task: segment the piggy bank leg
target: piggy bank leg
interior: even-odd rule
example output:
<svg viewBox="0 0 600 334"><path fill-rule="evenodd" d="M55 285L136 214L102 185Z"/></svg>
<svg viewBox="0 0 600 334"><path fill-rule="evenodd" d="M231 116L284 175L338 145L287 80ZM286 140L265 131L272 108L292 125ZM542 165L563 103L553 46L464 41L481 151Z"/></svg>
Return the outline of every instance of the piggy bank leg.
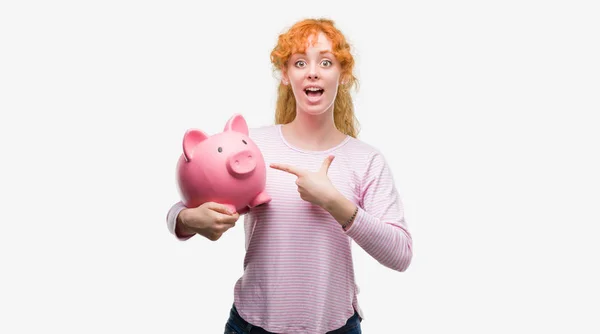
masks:
<svg viewBox="0 0 600 334"><path fill-rule="evenodd" d="M249 209L249 207L247 206L237 211L240 215L242 215L248 213Z"/></svg>
<svg viewBox="0 0 600 334"><path fill-rule="evenodd" d="M265 192L264 191L260 193L251 201L249 205L251 208L259 205L267 203L271 201L271 197Z"/></svg>

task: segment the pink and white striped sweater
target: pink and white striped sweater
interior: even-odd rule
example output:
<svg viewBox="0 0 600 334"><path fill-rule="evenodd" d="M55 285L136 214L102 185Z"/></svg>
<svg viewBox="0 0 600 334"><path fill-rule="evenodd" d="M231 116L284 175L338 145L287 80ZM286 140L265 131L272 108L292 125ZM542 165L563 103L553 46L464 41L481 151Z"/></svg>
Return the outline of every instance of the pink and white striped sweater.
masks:
<svg viewBox="0 0 600 334"><path fill-rule="evenodd" d="M337 146L325 151L306 151L290 145L283 137L280 124L250 129L249 135L263 152L267 169L266 190L272 198L272 202L252 209L244 216L245 246L244 273L234 287L234 302L239 313L249 323L277 333L323 333L342 327L356 310L363 315L357 300L358 288L355 281L350 241L355 242L374 258L385 266L398 271L406 270L412 259L412 240L405 221L402 202L396 189L390 169L381 153L362 141L349 136ZM360 208L351 227L346 232L326 210L300 199L294 175L267 167L271 163L283 163L317 171L326 157L331 154L335 156L327 174L338 190ZM176 216L185 207L179 201L170 208L167 217L168 230L175 235Z"/></svg>

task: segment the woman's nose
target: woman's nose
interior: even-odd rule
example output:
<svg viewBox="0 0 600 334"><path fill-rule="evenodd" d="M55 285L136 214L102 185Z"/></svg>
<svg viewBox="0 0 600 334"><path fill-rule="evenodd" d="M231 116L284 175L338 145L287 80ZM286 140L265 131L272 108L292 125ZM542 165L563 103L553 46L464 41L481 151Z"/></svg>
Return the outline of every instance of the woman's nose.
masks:
<svg viewBox="0 0 600 334"><path fill-rule="evenodd" d="M310 67L308 73L308 78L311 79L317 79L319 78L317 66L314 66L314 65Z"/></svg>

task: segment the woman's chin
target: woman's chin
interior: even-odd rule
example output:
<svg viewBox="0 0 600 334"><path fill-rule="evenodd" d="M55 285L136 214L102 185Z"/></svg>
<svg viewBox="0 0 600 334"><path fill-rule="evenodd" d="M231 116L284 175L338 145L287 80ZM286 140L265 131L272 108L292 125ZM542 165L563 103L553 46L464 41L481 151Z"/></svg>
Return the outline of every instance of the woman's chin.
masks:
<svg viewBox="0 0 600 334"><path fill-rule="evenodd" d="M330 110L332 106L327 106L320 104L316 104L318 105L305 105L298 109L302 112L308 115L315 116L321 115L326 113Z"/></svg>

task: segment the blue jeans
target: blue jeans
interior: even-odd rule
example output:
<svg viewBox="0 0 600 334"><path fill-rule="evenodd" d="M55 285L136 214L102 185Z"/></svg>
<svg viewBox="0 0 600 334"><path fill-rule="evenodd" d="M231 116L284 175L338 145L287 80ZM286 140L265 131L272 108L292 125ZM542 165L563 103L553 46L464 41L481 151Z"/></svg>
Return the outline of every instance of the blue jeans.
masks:
<svg viewBox="0 0 600 334"><path fill-rule="evenodd" d="M226 324L224 334L277 334L275 333L269 332L260 327L255 326L245 321L238 313L234 304L230 312L230 316ZM350 317L344 326L335 330L325 333L328 334L360 334L362 333L360 324L362 320L356 311L351 318Z"/></svg>

